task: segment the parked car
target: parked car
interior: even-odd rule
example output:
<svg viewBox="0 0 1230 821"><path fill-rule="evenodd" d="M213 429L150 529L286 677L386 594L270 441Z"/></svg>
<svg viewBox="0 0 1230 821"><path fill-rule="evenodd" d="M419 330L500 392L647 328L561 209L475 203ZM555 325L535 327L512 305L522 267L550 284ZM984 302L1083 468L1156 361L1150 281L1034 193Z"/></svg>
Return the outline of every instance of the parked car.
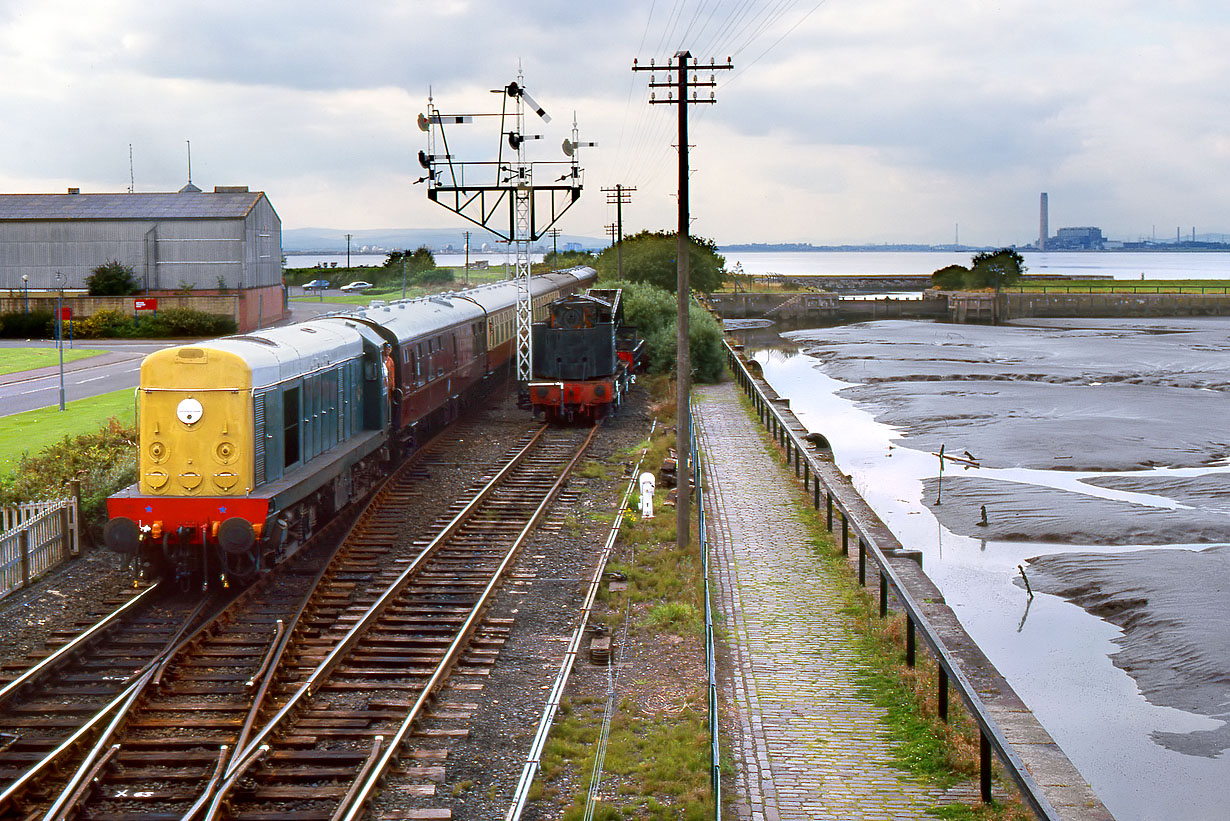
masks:
<svg viewBox="0 0 1230 821"><path fill-rule="evenodd" d="M329 281L321 279L317 279L308 282L303 285L303 291L325 290L330 287Z"/></svg>
<svg viewBox="0 0 1230 821"><path fill-rule="evenodd" d="M364 281L355 281L341 287L341 290L345 292L357 292L365 290L369 288L374 287L372 283Z"/></svg>

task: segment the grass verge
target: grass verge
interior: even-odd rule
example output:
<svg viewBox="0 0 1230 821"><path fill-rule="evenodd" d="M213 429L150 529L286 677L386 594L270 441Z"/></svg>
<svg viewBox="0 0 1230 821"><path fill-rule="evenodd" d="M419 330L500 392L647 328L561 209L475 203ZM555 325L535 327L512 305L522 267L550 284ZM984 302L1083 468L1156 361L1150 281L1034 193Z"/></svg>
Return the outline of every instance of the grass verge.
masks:
<svg viewBox="0 0 1230 821"><path fill-rule="evenodd" d="M0 353L0 374L7 374L59 365L59 351L55 348L1 348ZM64 351L64 362L69 363L104 353L100 350L69 349Z"/></svg>
<svg viewBox="0 0 1230 821"><path fill-rule="evenodd" d="M0 418L0 475L7 474L16 468L23 455L37 454L45 448L65 438L96 432L113 418L130 427L136 418L132 387L113 392L66 403L64 412L59 411L58 405L16 414Z"/></svg>

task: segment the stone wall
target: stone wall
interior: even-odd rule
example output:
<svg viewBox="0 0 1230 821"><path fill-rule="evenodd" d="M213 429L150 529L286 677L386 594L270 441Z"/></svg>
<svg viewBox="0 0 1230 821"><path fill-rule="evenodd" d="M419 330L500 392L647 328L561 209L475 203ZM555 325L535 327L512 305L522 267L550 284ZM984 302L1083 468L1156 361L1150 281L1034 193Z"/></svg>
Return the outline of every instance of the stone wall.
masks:
<svg viewBox="0 0 1230 821"><path fill-rule="evenodd" d="M956 322L991 322L997 320L1039 318L1122 318L1230 315L1230 294L1071 293L1007 293L999 295L997 305L995 295L988 292L946 292L949 320Z"/></svg>
<svg viewBox="0 0 1230 821"><path fill-rule="evenodd" d="M152 291L143 296L103 297L92 297L80 291L69 291L65 293L62 304L70 309L74 319L84 318L104 310L115 310L127 314L134 314L134 299L156 298L159 309L184 308L206 313L226 315L235 319L241 332L248 332L271 324L289 316L284 300L284 289L278 285L239 291L196 290L186 294L179 291ZM0 313L21 312L26 309L26 299L21 290L0 290ZM57 306L57 293L39 291L28 293L28 306L31 311L42 310L54 314Z"/></svg>

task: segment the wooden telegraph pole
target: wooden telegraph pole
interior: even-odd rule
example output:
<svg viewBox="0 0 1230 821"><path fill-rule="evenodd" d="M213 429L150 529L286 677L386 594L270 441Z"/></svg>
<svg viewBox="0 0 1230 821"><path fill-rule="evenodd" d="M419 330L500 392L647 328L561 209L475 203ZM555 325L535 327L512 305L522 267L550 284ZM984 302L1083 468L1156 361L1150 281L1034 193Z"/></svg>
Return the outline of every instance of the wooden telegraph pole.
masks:
<svg viewBox="0 0 1230 821"><path fill-rule="evenodd" d="M661 82L651 73L650 89L669 89L667 99L657 99L656 92L651 92L650 104L676 104L678 113L679 173L678 194L677 299L677 504L676 509L677 543L680 548L686 548L690 541L691 409L690 405L691 365L689 338L690 273L690 239L688 133L688 104L716 103L713 91L706 100L698 96L695 89L716 87L713 71L733 69L731 60L721 66L712 60L707 66L700 64L685 50L674 54L674 64L640 66L635 59L632 71L664 72L669 78ZM698 72L707 69L710 73L709 80L700 80ZM689 83L689 72L694 73Z"/></svg>

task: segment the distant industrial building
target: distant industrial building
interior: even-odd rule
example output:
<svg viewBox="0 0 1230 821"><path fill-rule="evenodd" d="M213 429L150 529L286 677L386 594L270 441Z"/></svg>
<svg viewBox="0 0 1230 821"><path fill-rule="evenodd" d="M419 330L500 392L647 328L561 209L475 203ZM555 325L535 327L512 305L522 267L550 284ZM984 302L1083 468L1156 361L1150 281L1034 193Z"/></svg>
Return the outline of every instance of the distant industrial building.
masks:
<svg viewBox="0 0 1230 821"><path fill-rule="evenodd" d="M264 192L252 192L245 186L219 186L208 194L190 183L176 193L83 194L71 187L66 194L0 194L0 288L42 291L58 288L83 289L94 267L113 260L132 267L138 284L150 294L231 294L238 297L233 305L241 329L283 313L281 222Z"/></svg>
<svg viewBox="0 0 1230 821"><path fill-rule="evenodd" d="M1046 239L1045 250L1104 250L1105 240L1099 227L1066 227L1058 229L1055 236Z"/></svg>
<svg viewBox="0 0 1230 821"><path fill-rule="evenodd" d="M1044 191L1040 196L1040 223L1038 247L1039 252L1047 250L1047 241L1049 234L1049 213L1048 194Z"/></svg>

